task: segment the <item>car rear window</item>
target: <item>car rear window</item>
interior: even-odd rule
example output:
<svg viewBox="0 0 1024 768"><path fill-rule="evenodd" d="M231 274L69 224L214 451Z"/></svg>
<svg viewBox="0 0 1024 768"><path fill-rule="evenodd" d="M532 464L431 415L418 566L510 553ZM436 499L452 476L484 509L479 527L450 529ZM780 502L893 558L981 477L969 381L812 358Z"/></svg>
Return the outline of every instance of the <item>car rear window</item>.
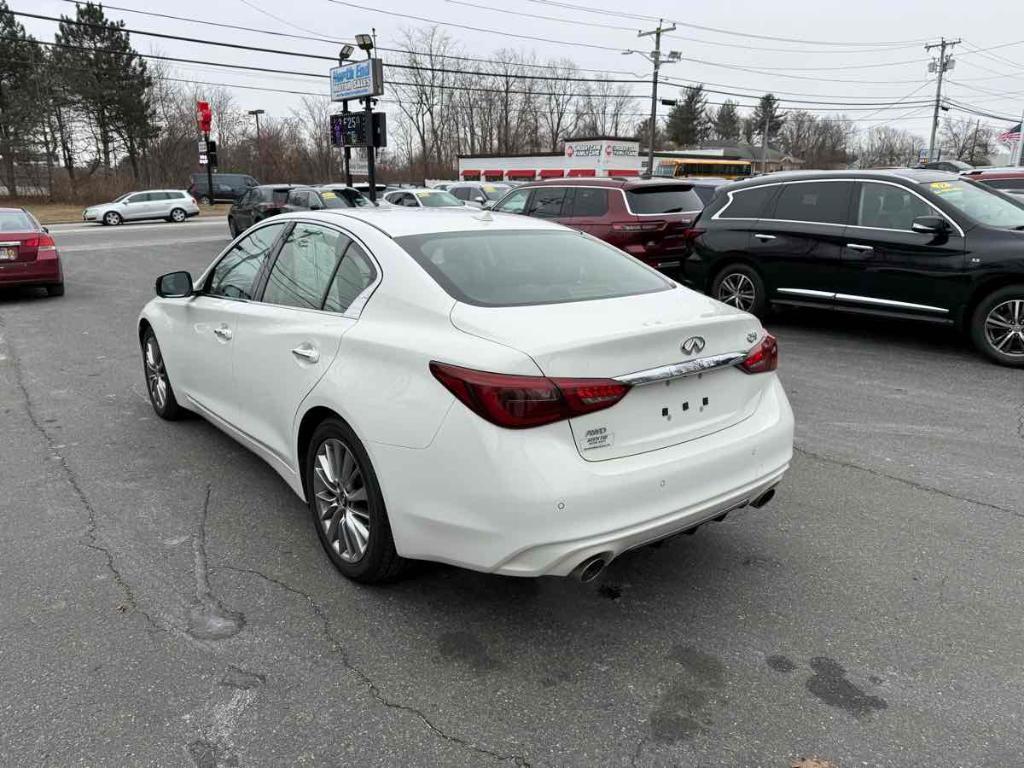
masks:
<svg viewBox="0 0 1024 768"><path fill-rule="evenodd" d="M0 211L0 232L22 232L35 231L36 227L33 221L24 213L20 211Z"/></svg>
<svg viewBox="0 0 1024 768"><path fill-rule="evenodd" d="M268 193L264 192L264 199L268 200L277 206L282 206L286 205L289 197L290 191L287 187L280 189L273 189Z"/></svg>
<svg viewBox="0 0 1024 768"><path fill-rule="evenodd" d="M667 187L660 184L656 186L643 187L627 190L626 195L630 210L636 214L660 214L690 212L702 210L703 205L697 194L691 186Z"/></svg>
<svg viewBox="0 0 1024 768"><path fill-rule="evenodd" d="M400 237L395 240L446 292L458 301L480 306L499 307L563 303L611 298L655 292L672 288L672 283L620 250L576 232L507 230L488 232L449 232Z"/></svg>

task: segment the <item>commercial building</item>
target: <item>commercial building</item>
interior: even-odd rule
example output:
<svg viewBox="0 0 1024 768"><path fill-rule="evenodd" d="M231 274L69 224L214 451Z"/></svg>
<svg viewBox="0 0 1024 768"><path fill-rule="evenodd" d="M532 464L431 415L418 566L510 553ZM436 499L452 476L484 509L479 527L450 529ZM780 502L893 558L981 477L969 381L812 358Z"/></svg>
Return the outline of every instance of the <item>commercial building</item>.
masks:
<svg viewBox="0 0 1024 768"><path fill-rule="evenodd" d="M531 181L550 178L582 177L639 176L641 171L641 159L639 153L639 142L630 138L600 136L576 138L566 141L562 152L521 155L462 155L458 159L460 181Z"/></svg>

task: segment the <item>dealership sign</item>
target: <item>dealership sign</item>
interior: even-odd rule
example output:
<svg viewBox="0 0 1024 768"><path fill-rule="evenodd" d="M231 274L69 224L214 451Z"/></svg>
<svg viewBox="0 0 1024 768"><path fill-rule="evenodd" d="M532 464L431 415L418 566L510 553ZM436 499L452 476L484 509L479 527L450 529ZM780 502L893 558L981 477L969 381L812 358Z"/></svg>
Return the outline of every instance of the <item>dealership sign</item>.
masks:
<svg viewBox="0 0 1024 768"><path fill-rule="evenodd" d="M370 59L335 67L330 70L331 90L331 101L342 101L370 96L378 96L382 94L384 81L382 63L380 59Z"/></svg>

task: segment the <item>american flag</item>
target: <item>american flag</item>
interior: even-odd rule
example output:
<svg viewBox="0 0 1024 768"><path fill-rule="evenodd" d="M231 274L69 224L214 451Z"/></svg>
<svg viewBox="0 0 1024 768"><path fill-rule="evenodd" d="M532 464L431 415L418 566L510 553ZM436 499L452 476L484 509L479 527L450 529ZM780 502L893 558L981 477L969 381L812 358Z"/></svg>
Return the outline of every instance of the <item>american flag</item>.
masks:
<svg viewBox="0 0 1024 768"><path fill-rule="evenodd" d="M1007 143L1014 143L1020 140L1021 136L1021 130L1022 126L1020 122L1018 124L1001 133L997 137L1000 142Z"/></svg>

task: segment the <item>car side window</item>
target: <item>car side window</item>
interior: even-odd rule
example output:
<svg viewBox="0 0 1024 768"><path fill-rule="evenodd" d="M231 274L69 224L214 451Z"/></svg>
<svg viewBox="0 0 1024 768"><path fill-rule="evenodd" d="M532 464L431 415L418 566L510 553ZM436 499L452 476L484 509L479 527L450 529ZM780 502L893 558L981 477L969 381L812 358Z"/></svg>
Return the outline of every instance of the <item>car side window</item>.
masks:
<svg viewBox="0 0 1024 768"><path fill-rule="evenodd" d="M128 204L132 204L145 202L149 199L147 193L139 193L130 196L124 201Z"/></svg>
<svg viewBox="0 0 1024 768"><path fill-rule="evenodd" d="M459 199L467 202L470 198L471 189L468 187L457 187L451 190L450 190L453 195Z"/></svg>
<svg viewBox="0 0 1024 768"><path fill-rule="evenodd" d="M535 189L529 205L528 214L535 217L552 219L560 217L566 190L562 187L539 187Z"/></svg>
<svg viewBox="0 0 1024 768"><path fill-rule="evenodd" d="M524 213L529 196L532 190L528 189L522 189L514 192L505 197L499 204L494 207L495 211L518 214Z"/></svg>
<svg viewBox="0 0 1024 768"><path fill-rule="evenodd" d="M570 215L574 217L602 217L608 213L608 199L606 189L577 187L573 199Z"/></svg>
<svg viewBox="0 0 1024 768"><path fill-rule="evenodd" d="M898 186L876 183L862 182L857 208L857 225L864 227L912 231L913 220L920 216L942 215L931 206L908 190Z"/></svg>
<svg viewBox="0 0 1024 768"><path fill-rule="evenodd" d="M298 190L293 190L288 194L287 204L304 208L308 206L308 194L306 191Z"/></svg>
<svg viewBox="0 0 1024 768"><path fill-rule="evenodd" d="M336 230L314 224L297 223L283 244L269 276L262 298L263 303L309 309L320 309L341 255L349 245L349 239Z"/></svg>
<svg viewBox="0 0 1024 768"><path fill-rule="evenodd" d="M831 181L829 182L794 183L785 184L776 203L772 219L815 223L838 224L848 224L849 199L853 183L844 181Z"/></svg>
<svg viewBox="0 0 1024 768"><path fill-rule="evenodd" d="M323 306L324 310L341 313L346 311L358 295L374 281L376 272L365 252L357 243L351 242L344 254L330 287Z"/></svg>
<svg viewBox="0 0 1024 768"><path fill-rule="evenodd" d="M716 218L727 219L757 219L763 216L768 203L773 199L779 189L775 184L741 189L732 192L724 208L717 214Z"/></svg>
<svg viewBox="0 0 1024 768"><path fill-rule="evenodd" d="M264 226L241 239L216 265L209 280L207 294L227 298L248 300L252 298L254 285L263 265L273 249L275 243L286 225L280 223Z"/></svg>

